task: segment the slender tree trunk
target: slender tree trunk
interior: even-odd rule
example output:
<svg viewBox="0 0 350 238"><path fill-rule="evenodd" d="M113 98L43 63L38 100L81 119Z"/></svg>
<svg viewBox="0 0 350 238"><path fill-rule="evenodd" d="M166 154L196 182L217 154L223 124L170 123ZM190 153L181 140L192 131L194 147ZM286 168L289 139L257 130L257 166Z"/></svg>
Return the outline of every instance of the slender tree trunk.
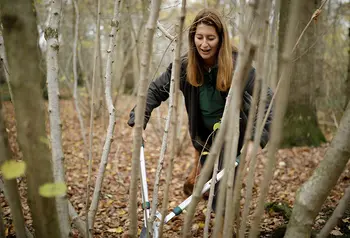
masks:
<svg viewBox="0 0 350 238"><path fill-rule="evenodd" d="M87 144L86 134L84 122L82 114L80 109L79 102L78 82L77 61L77 46L78 42L79 22L79 10L77 2L77 0L73 0L73 2L75 13L75 21L74 32L73 53L73 69L74 85L73 96L78 119L79 119L80 128L83 141L84 145L84 158L87 158L88 145Z"/></svg>
<svg viewBox="0 0 350 238"><path fill-rule="evenodd" d="M153 42L153 38L157 22L159 15L161 0L152 0L151 5L151 11L146 28L144 46L142 54L141 67L140 78L138 90L137 105L135 113L136 114L134 130L133 141L132 166L132 176L130 186L130 196L129 211L130 223L129 236L135 237L137 233L137 184L139 173L139 165L140 151L142 139L142 128L144 120L145 111L145 107L147 87L147 78L149 74L149 68Z"/></svg>
<svg viewBox="0 0 350 238"><path fill-rule="evenodd" d="M0 7L2 10L1 19L4 29L4 38L11 75L11 85L13 89L17 125L18 141L27 167L28 202L32 215L35 232L36 237L42 237L59 238L61 237L55 199L43 197L39 194L39 188L46 183L52 183L54 179L50 157L50 152L47 144L42 142L42 138L46 138L44 104L42 100L42 92L40 87L40 83L43 79L43 75L40 67L40 62L38 44L38 35L36 21L36 14L33 8L34 1L0 0Z"/></svg>
<svg viewBox="0 0 350 238"><path fill-rule="evenodd" d="M15 230L16 232L16 236L22 238L26 237L25 228L25 224L20 197L16 178L11 180L4 180L4 187L6 191L7 196L7 200L9 204L11 210L11 214L13 218ZM4 118L3 116L1 96L1 91L0 94L0 164L2 165L5 161L10 160L12 156L6 131ZM0 220L4 219L3 218L1 213Z"/></svg>
<svg viewBox="0 0 350 238"><path fill-rule="evenodd" d="M10 196L8 191L2 180L0 178L0 192L4 192L3 193L7 202L10 203L10 197L12 196ZM25 230L25 234L27 235L23 237L29 238L33 238L33 236L27 227L26 227L24 222L23 222ZM12 216L14 216L13 213L12 211ZM17 190L17 187L16 188ZM23 217L23 214L22 215Z"/></svg>
<svg viewBox="0 0 350 238"><path fill-rule="evenodd" d="M100 197L103 180L106 166L108 161L108 157L113 139L114 130L115 126L115 109L113 105L113 101L111 92L112 90L111 82L112 74L113 52L115 45L115 40L117 32L119 28L119 9L121 0L115 0L114 16L111 22L111 31L109 35L110 39L108 48L107 53L106 71L105 78L105 93L106 105L108 106L109 118L109 123L106 136L105 143L103 149L99 170L98 176L96 180L94 192L91 205L89 211L88 217L89 223L89 227L90 233L93 228L93 226L98 206L98 202Z"/></svg>
<svg viewBox="0 0 350 238"><path fill-rule="evenodd" d="M93 70L91 88L91 93L90 116L90 122L89 141L88 160L89 158L88 167L88 173L87 182L85 211L86 215L86 232L89 238L93 236L92 229L93 227L92 218L90 222L89 215L90 191L91 176L92 170L92 162L93 144L92 146L93 140L93 129L94 113L96 106L95 99L98 95L96 87L97 86L96 79L98 59L100 56L100 23L101 1L97 0L95 2L97 6L96 23L96 29L95 42L93 62Z"/></svg>
<svg viewBox="0 0 350 238"><path fill-rule="evenodd" d="M55 182L65 182L64 161L64 157L62 145L62 135L60 115L59 94L58 71L58 58L59 44L58 37L59 33L58 31L62 8L62 2L59 0L52 0L50 5L49 22L45 30L45 38L47 42L47 58L46 56L47 72L48 97L49 103L49 108L50 130L52 150L52 155L53 167ZM68 237L70 230L67 197L65 196L56 198L57 209L60 222L60 226L62 238Z"/></svg>
<svg viewBox="0 0 350 238"><path fill-rule="evenodd" d="M264 210L264 200L267 194L269 185L273 174L273 170L276 161L275 154L280 144L282 134L283 120L286 110L288 100L287 96L289 91L290 79L292 68L293 45L297 38L297 32L294 26L299 17L300 11L301 0L293 1L293 3L290 8L290 15L289 13L286 33L286 37L283 46L283 63L281 66L281 77L280 81L281 87L276 97L279 103L276 103L274 116L271 131L271 137L268 155L269 162L264 172L264 178L261 187L261 193L258 200L258 204L254 216L254 220L252 224L252 228L249 234L249 238L254 238L258 236L260 220Z"/></svg>
<svg viewBox="0 0 350 238"><path fill-rule="evenodd" d="M311 229L315 219L331 190L336 184L340 176L346 167L346 165L350 157L350 105L349 103L340 123L340 126L326 153L324 158L316 169L311 177L302 186L298 191L290 220L287 229L285 237L287 238L302 237L309 237L311 233Z"/></svg>
<svg viewBox="0 0 350 238"><path fill-rule="evenodd" d="M169 192L172 175L174 163L175 155L176 157L177 133L177 115L180 96L180 82L181 60L181 51L182 43L183 29L186 13L186 0L182 0L180 17L179 18L179 24L175 27L177 34L177 39L175 51L174 67L174 71L171 72L174 74L173 93L174 93L173 98L173 109L174 111L173 116L171 119L172 126L171 151L169 165L167 172L166 182L162 206L162 213L161 211L162 216L160 228L160 238L164 237L163 236L163 231L164 221L168 208Z"/></svg>
<svg viewBox="0 0 350 238"><path fill-rule="evenodd" d="M348 187L345 191L345 193L341 200L340 200L338 205L334 211L332 215L329 219L325 225L322 229L317 238L326 238L332 230L337 224L338 220L342 218L344 213L346 209L350 208L349 206L350 202L350 187Z"/></svg>

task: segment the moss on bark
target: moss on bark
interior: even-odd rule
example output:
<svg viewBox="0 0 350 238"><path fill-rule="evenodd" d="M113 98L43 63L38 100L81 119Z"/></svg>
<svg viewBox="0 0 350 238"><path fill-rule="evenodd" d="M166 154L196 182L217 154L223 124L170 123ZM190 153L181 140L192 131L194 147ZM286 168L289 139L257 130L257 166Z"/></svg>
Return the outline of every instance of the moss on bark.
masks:
<svg viewBox="0 0 350 238"><path fill-rule="evenodd" d="M327 142L321 130L318 125L317 121L316 112L310 106L306 105L289 105L286 115L285 120L283 132L283 138L282 147L305 146L318 146L322 143Z"/></svg>

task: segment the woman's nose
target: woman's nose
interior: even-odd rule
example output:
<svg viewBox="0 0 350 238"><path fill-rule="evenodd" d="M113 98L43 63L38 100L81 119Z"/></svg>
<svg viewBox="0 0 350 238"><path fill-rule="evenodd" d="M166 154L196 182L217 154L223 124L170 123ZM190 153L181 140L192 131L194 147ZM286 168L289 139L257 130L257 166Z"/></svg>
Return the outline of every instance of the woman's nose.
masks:
<svg viewBox="0 0 350 238"><path fill-rule="evenodd" d="M202 47L203 46L205 47L208 46L208 43L206 39L203 39Z"/></svg>

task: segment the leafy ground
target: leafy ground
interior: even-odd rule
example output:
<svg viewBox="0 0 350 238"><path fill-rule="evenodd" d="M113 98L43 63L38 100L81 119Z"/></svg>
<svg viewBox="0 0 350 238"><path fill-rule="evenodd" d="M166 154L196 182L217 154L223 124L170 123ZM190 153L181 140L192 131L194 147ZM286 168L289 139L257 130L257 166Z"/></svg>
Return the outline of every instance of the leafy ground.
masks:
<svg viewBox="0 0 350 238"><path fill-rule="evenodd" d="M122 237L126 234L129 225L128 214L129 188L131 173L131 166L132 130L126 124L129 112L135 102L134 98L125 97L117 100L117 121L114 136L114 141L112 145L103 185L100 202L95 224L94 237ZM266 202L283 202L292 206L298 187L311 175L312 171L323 158L328 145L326 144L318 148L303 147L279 150L277 156L277 165ZM84 146L77 117L74 108L73 102L68 100L61 100L61 115L63 134L63 147L65 155L66 176L68 188L68 197L80 215L84 219L88 163L84 156L83 150ZM161 106L159 121L155 111L145 134L146 147L145 151L147 167L150 197L152 194L154 177L160 150L162 134L157 126L163 124L166 113L165 107ZM170 208L174 207L184 200L184 196L182 192L182 186L188 172L192 158L193 149L187 139L183 139L181 153L176 159L170 191ZM350 178L350 163L324 204L323 212L317 219L315 229L322 227L326 218L334 208L349 184ZM95 181L98 169L108 121L108 116L103 116L95 120L94 127L93 150L93 181ZM264 214L261 225L262 237L270 237L274 230L287 222L281 213L270 210ZM16 135L14 113L11 103L6 102L4 111L6 115L7 129L10 139L11 148L16 159L22 159L21 154L16 143ZM205 220L205 200L199 204L192 227L193 237L203 237L203 224ZM184 215L180 215L165 226L165 237L180 237ZM8 237L13 237L14 232L9 207L1 193L0 201L4 211L4 216ZM21 195L23 199L23 207L27 224L31 230L31 220L29 210L25 198L26 194L25 179L19 179ZM257 186L260 182L266 159L263 153L259 158L259 162L255 179L254 198L259 190ZM350 221L346 216L343 220L344 227L335 229L332 235L346 237L345 233L349 230ZM138 207L139 229L142 225L142 209ZM165 175L161 180L161 185L165 184ZM160 202L163 196L161 187ZM78 237L75 229L74 236ZM85 125L89 124L86 118ZM255 198L252 206L255 207Z"/></svg>

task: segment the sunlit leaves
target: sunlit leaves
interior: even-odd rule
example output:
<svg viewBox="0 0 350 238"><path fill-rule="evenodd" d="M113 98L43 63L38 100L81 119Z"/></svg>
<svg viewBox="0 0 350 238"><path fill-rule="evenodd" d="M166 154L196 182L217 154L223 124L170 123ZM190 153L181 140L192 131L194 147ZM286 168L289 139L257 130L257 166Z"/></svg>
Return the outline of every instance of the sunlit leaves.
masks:
<svg viewBox="0 0 350 238"><path fill-rule="evenodd" d="M216 122L218 123L215 123L213 127L213 131L215 131L219 129L220 129L221 122L220 124L220 122Z"/></svg>
<svg viewBox="0 0 350 238"><path fill-rule="evenodd" d="M51 198L53 197L62 196L66 194L67 188L66 184L64 182L60 182L56 183L47 183L39 187L39 194L44 197Z"/></svg>
<svg viewBox="0 0 350 238"><path fill-rule="evenodd" d="M14 179L23 175L24 175L26 168L26 163L23 161L18 161L18 162L14 160L11 160L4 162L1 167L1 171L4 178L10 180L10 179Z"/></svg>

